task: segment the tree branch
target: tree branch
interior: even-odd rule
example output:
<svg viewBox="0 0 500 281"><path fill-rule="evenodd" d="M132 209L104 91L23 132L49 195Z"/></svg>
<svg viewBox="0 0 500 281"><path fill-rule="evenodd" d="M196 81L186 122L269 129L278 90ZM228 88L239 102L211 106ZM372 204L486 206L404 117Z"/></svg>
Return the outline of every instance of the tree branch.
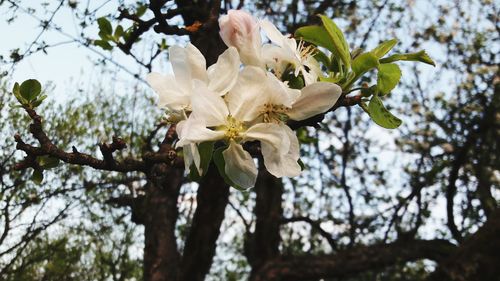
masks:
<svg viewBox="0 0 500 281"><path fill-rule="evenodd" d="M15 134L16 148L25 152L27 155L24 160L16 165L15 169L19 170L34 166L36 156L51 156L70 164L84 165L92 167L99 170L103 170L123 172L136 171L145 171L144 162L132 158L128 158L118 162L113 159L112 154L114 151L124 149L127 145L119 138L113 138L113 143L100 145L104 160L97 159L88 154L78 152L74 147L73 152L69 153L57 147L50 139L43 130L42 123L42 117L38 115L34 109L23 107L33 121L30 127L30 132L39 143L40 147L36 147L25 143L19 134Z"/></svg>
<svg viewBox="0 0 500 281"><path fill-rule="evenodd" d="M456 247L452 244L444 240L415 240L411 241L399 241L388 244L380 244L369 246L361 246L339 252L334 255L314 255L292 256L284 256L270 261L265 264L254 277L251 281L278 280L312 280L326 278L343 278L354 276L359 273L366 271L376 270L401 262L415 261L421 259L431 259L439 262L453 253Z"/></svg>
<svg viewBox="0 0 500 281"><path fill-rule="evenodd" d="M321 227L321 221L314 220L308 217L302 216L298 216L300 217L294 217L282 219L281 222L283 224L297 222L305 222L307 223L317 231L318 231L321 236L325 238L333 250L337 249L337 246L335 240L330 233L329 233Z"/></svg>

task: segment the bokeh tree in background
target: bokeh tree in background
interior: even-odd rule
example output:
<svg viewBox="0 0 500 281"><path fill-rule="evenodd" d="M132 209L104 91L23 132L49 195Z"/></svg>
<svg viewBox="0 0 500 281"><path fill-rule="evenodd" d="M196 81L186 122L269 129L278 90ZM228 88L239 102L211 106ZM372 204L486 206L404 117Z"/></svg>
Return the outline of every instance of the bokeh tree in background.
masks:
<svg viewBox="0 0 500 281"><path fill-rule="evenodd" d="M1 97L2 159L0 251L2 280L21 280L221 280L498 280L500 259L499 168L498 154L500 26L498 22L499 6L495 1L285 1L47 1L39 6L27 1L1 1L0 5L7 21L15 22L18 16L29 14L40 22L40 37L3 56L4 92ZM398 38L393 53L406 53L426 48L438 67L400 63L404 75L400 85L383 102L404 121L402 126L391 131L377 127L357 104L344 104L325 116L319 126L297 128L305 169L300 177L281 180L261 169L255 188L245 192L229 188L213 166L197 184L184 176L183 164L172 152L172 131L146 94L150 89L141 82L147 72L160 69L171 45L189 41L201 50L210 66L226 48L218 34L218 17L229 9L242 8L269 19L285 32L292 33L299 27L319 22L318 14L328 15L343 29L354 57L357 47L369 51L385 40ZM115 90L101 85L83 87L84 96L55 104L50 102L51 87L43 86L49 100L28 117L23 109L11 107L15 99L8 93L14 81L9 81L10 67L40 52L52 53L59 44L43 40L46 32L60 33L69 43L96 54L96 70L112 77L118 71L134 82L122 86L127 94L114 95ZM78 33L73 34L57 22L57 13L71 13L76 20ZM368 75L361 81L371 85L378 78ZM35 170L43 171L43 183L36 185L40 179Z"/></svg>

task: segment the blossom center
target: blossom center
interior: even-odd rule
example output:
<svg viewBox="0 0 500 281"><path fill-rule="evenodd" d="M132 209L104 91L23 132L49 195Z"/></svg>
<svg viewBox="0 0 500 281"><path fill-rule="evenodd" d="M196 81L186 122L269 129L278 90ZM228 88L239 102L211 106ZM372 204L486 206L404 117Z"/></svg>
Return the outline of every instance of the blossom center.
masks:
<svg viewBox="0 0 500 281"><path fill-rule="evenodd" d="M297 50L298 48L298 53L302 62L307 60L310 56L313 56L316 51L315 47L312 45L304 46L305 42L301 40L298 45Z"/></svg>
<svg viewBox="0 0 500 281"><path fill-rule="evenodd" d="M227 116L227 123L221 129L225 130L225 137L229 140L237 140L240 136L240 132L244 132L245 128L242 122L238 120L231 116Z"/></svg>
<svg viewBox="0 0 500 281"><path fill-rule="evenodd" d="M280 123L287 120L287 112L291 109L283 105L278 105L274 104L266 103L261 111L261 113L263 116L263 121L267 123Z"/></svg>

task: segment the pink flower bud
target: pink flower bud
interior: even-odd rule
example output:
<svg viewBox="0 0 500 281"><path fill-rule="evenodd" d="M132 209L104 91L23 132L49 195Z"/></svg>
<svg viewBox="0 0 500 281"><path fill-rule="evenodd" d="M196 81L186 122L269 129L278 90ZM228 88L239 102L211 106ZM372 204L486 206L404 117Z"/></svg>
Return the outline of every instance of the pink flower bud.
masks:
<svg viewBox="0 0 500 281"><path fill-rule="evenodd" d="M219 20L220 32L220 36L226 45L235 47L239 52L243 63L253 65L261 65L261 43L262 45L260 34L259 25L255 18L246 12L241 10L229 10L227 15L222 16Z"/></svg>

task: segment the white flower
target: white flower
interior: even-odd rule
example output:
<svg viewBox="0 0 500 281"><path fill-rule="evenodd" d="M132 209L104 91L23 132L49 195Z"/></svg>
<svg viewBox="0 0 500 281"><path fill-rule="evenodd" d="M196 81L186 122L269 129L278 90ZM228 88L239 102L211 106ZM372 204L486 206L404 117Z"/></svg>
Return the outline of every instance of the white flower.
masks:
<svg viewBox="0 0 500 281"><path fill-rule="evenodd" d="M169 48L169 56L174 74L163 75L155 72L148 74L147 81L159 96L158 105L171 111L189 111L191 102L190 98L193 93L193 83L195 80L202 81L213 91L224 96L236 81L240 65L239 56L235 48L229 48L219 57L218 61L207 69L205 59L199 50L193 44L189 44L184 48L175 45Z"/></svg>
<svg viewBox="0 0 500 281"><path fill-rule="evenodd" d="M312 46L305 47L302 41L298 44L296 40L283 35L269 20L261 20L259 24L273 44L267 44L263 46L263 54L267 65L272 68L276 75L279 78L290 64L294 69L294 74L296 77L301 73L304 78L305 85L309 85L316 82L321 72L319 64L313 56L315 48Z"/></svg>
<svg viewBox="0 0 500 281"><path fill-rule="evenodd" d="M268 144L262 143L262 154L269 156L264 158L265 167L274 175L278 177L286 176L291 177L299 175L301 171L299 163L299 143L295 134L283 121L290 119L298 121L323 113L333 107L341 94L341 88L336 84L324 82L313 83L300 90L291 89L284 83L278 79L274 75L259 68L250 66L243 69L234 87L225 97L227 102L235 111L249 119L261 122L278 124L285 133L290 142L289 150L285 153L277 154L269 153L272 149Z"/></svg>
<svg viewBox="0 0 500 281"><path fill-rule="evenodd" d="M187 120L181 122L182 129L177 146L184 146L194 143L198 144L207 141L224 140L228 145L227 149L222 152L225 162L225 172L231 181L237 185L246 188L254 186L257 176L257 169L251 155L243 149L242 143L250 141L260 141L261 145L266 145L266 154L262 154L265 159L276 154L284 154L288 152L290 144L287 134L280 125L272 123L262 123L252 124L255 114L247 114L255 109L252 104L226 103L223 98L216 94L202 83L196 83L196 93L192 98L192 104L193 112ZM257 84L252 88L246 88L245 91L259 89ZM259 81L259 84L265 84L265 81ZM239 94L246 95L246 91Z"/></svg>
<svg viewBox="0 0 500 281"><path fill-rule="evenodd" d="M264 66L262 58L262 44L259 25L255 18L246 12L241 10L229 10L227 15L221 16L219 20L220 31L220 35L222 39L227 46L232 46L238 49L242 62L247 65Z"/></svg>

